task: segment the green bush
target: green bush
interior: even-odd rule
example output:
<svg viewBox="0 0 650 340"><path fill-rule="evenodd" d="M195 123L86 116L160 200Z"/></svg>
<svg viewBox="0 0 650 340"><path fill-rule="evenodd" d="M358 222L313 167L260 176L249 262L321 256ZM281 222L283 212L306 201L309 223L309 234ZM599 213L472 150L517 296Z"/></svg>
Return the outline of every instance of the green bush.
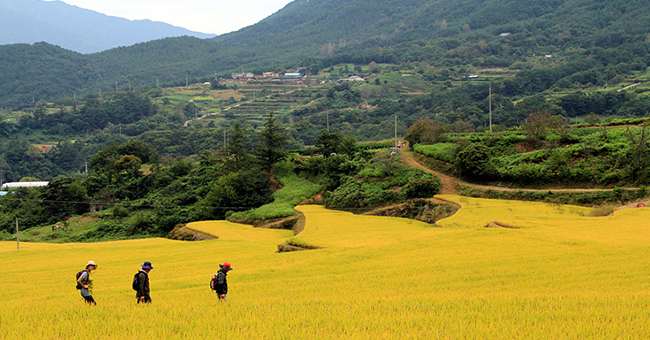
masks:
<svg viewBox="0 0 650 340"><path fill-rule="evenodd" d="M458 153L455 163L462 177L474 180L488 180L493 176L495 171L493 163L491 161L491 157L492 157L490 148L480 143L473 143Z"/></svg>
<svg viewBox="0 0 650 340"><path fill-rule="evenodd" d="M615 188L615 190L607 190L592 192L564 192L542 191L522 191L524 190L512 191L482 190L474 188L461 186L459 194L464 196L486 198L512 200L535 201L539 201L562 204L571 204L587 206L600 205L604 203L623 203L648 198L648 190L644 187L634 190L628 190L620 188Z"/></svg>
<svg viewBox="0 0 650 340"><path fill-rule="evenodd" d="M407 199L418 198L428 198L432 197L437 194L440 190L440 182L435 179L416 179L411 181L405 186L401 189L405 194Z"/></svg>
<svg viewBox="0 0 650 340"><path fill-rule="evenodd" d="M7 241L12 239L12 237L10 233L5 230L0 230L0 241Z"/></svg>
<svg viewBox="0 0 650 340"><path fill-rule="evenodd" d="M352 177L347 177L341 181L344 182L338 189L325 193L323 202L327 208L344 209L369 208L395 202L402 201L405 197L404 193L396 191L384 190L380 186L357 180Z"/></svg>
<svg viewBox="0 0 650 340"><path fill-rule="evenodd" d="M450 163L454 163L456 158L455 152L456 144L452 143L436 143L438 144L428 145L416 144L413 148L415 152L420 153L428 157L431 157L438 160Z"/></svg>
<svg viewBox="0 0 650 340"><path fill-rule="evenodd" d="M285 162L277 163L274 168L274 172L279 183L283 185L282 189L278 190L271 195L272 202L255 209L229 214L228 219L232 221L243 220L265 220L290 216L294 214L293 208L301 202L316 195L321 190L321 186L304 179L296 175L291 166L291 162Z"/></svg>
<svg viewBox="0 0 650 340"><path fill-rule="evenodd" d="M115 206L113 210L113 217L119 218L123 218L128 216L129 215L129 211L126 207L122 206Z"/></svg>

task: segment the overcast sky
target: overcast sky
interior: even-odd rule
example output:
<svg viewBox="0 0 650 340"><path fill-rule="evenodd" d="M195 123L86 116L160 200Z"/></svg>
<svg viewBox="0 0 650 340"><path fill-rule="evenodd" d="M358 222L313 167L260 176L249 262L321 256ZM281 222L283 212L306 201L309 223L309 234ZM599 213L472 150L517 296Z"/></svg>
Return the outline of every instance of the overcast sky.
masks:
<svg viewBox="0 0 650 340"><path fill-rule="evenodd" d="M220 34L231 32L258 22L282 8L293 0L61 0L66 3L105 14L134 20L139 19L147 19L163 22L198 32Z"/></svg>

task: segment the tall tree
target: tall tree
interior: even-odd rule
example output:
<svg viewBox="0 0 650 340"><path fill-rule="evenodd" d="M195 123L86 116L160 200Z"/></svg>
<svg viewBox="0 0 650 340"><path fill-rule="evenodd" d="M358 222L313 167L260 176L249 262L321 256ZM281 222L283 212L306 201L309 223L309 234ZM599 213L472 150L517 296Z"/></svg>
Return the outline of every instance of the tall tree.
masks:
<svg viewBox="0 0 650 340"><path fill-rule="evenodd" d="M315 144L317 151L327 158L329 156L340 152L344 137L342 133L331 133L325 129L323 129L320 134L316 137Z"/></svg>
<svg viewBox="0 0 650 340"><path fill-rule="evenodd" d="M260 134L260 137L256 146L256 153L259 164L268 172L270 173L274 164L285 157L287 153L283 150L288 138L284 133L284 129L272 112L264 125L264 128Z"/></svg>
<svg viewBox="0 0 650 340"><path fill-rule="evenodd" d="M234 165L235 171L239 171L247 162L248 158L248 154L247 150L249 147L249 138L247 128L243 126L240 121L236 121L233 125L231 135L227 149L228 153L231 155L231 159L234 161Z"/></svg>

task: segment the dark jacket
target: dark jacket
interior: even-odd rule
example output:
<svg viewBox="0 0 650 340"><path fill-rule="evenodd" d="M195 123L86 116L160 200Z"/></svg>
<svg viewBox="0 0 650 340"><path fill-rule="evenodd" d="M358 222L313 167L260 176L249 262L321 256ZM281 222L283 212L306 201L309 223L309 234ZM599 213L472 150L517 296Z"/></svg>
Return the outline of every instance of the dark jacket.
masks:
<svg viewBox="0 0 650 340"><path fill-rule="evenodd" d="M219 270L216 275L217 275L216 283L215 287L216 293L220 295L223 294L227 294L228 292L227 277L227 273L221 270Z"/></svg>
<svg viewBox="0 0 650 340"><path fill-rule="evenodd" d="M139 299L142 296L149 297L150 295L149 280L148 275L145 271L141 270L140 270L138 274L138 278L139 288L135 297Z"/></svg>

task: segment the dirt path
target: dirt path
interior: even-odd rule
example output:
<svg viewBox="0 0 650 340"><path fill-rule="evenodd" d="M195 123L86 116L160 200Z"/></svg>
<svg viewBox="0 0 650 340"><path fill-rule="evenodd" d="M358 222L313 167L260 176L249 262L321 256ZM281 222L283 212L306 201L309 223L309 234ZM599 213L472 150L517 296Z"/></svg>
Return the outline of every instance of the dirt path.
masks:
<svg viewBox="0 0 650 340"><path fill-rule="evenodd" d="M414 152L402 149L401 153L401 160L409 166L419 168L426 171L430 172L436 175L440 179L442 186L440 194L458 194L457 187L457 179L453 177L447 175L428 168L416 161L414 157Z"/></svg>
<svg viewBox="0 0 650 340"><path fill-rule="evenodd" d="M406 148L401 151L401 160L409 166L416 167L432 173L439 177L441 181L442 187L440 194L458 194L457 185L459 184L465 186L482 190L506 191L511 192L517 191L534 192L587 192L610 191L614 189L558 189L554 188L548 189L530 189L508 188L493 186L481 185L464 182L454 177L446 175L437 171L430 169L416 161L413 151L407 151ZM629 190L635 190L639 188L623 188Z"/></svg>

